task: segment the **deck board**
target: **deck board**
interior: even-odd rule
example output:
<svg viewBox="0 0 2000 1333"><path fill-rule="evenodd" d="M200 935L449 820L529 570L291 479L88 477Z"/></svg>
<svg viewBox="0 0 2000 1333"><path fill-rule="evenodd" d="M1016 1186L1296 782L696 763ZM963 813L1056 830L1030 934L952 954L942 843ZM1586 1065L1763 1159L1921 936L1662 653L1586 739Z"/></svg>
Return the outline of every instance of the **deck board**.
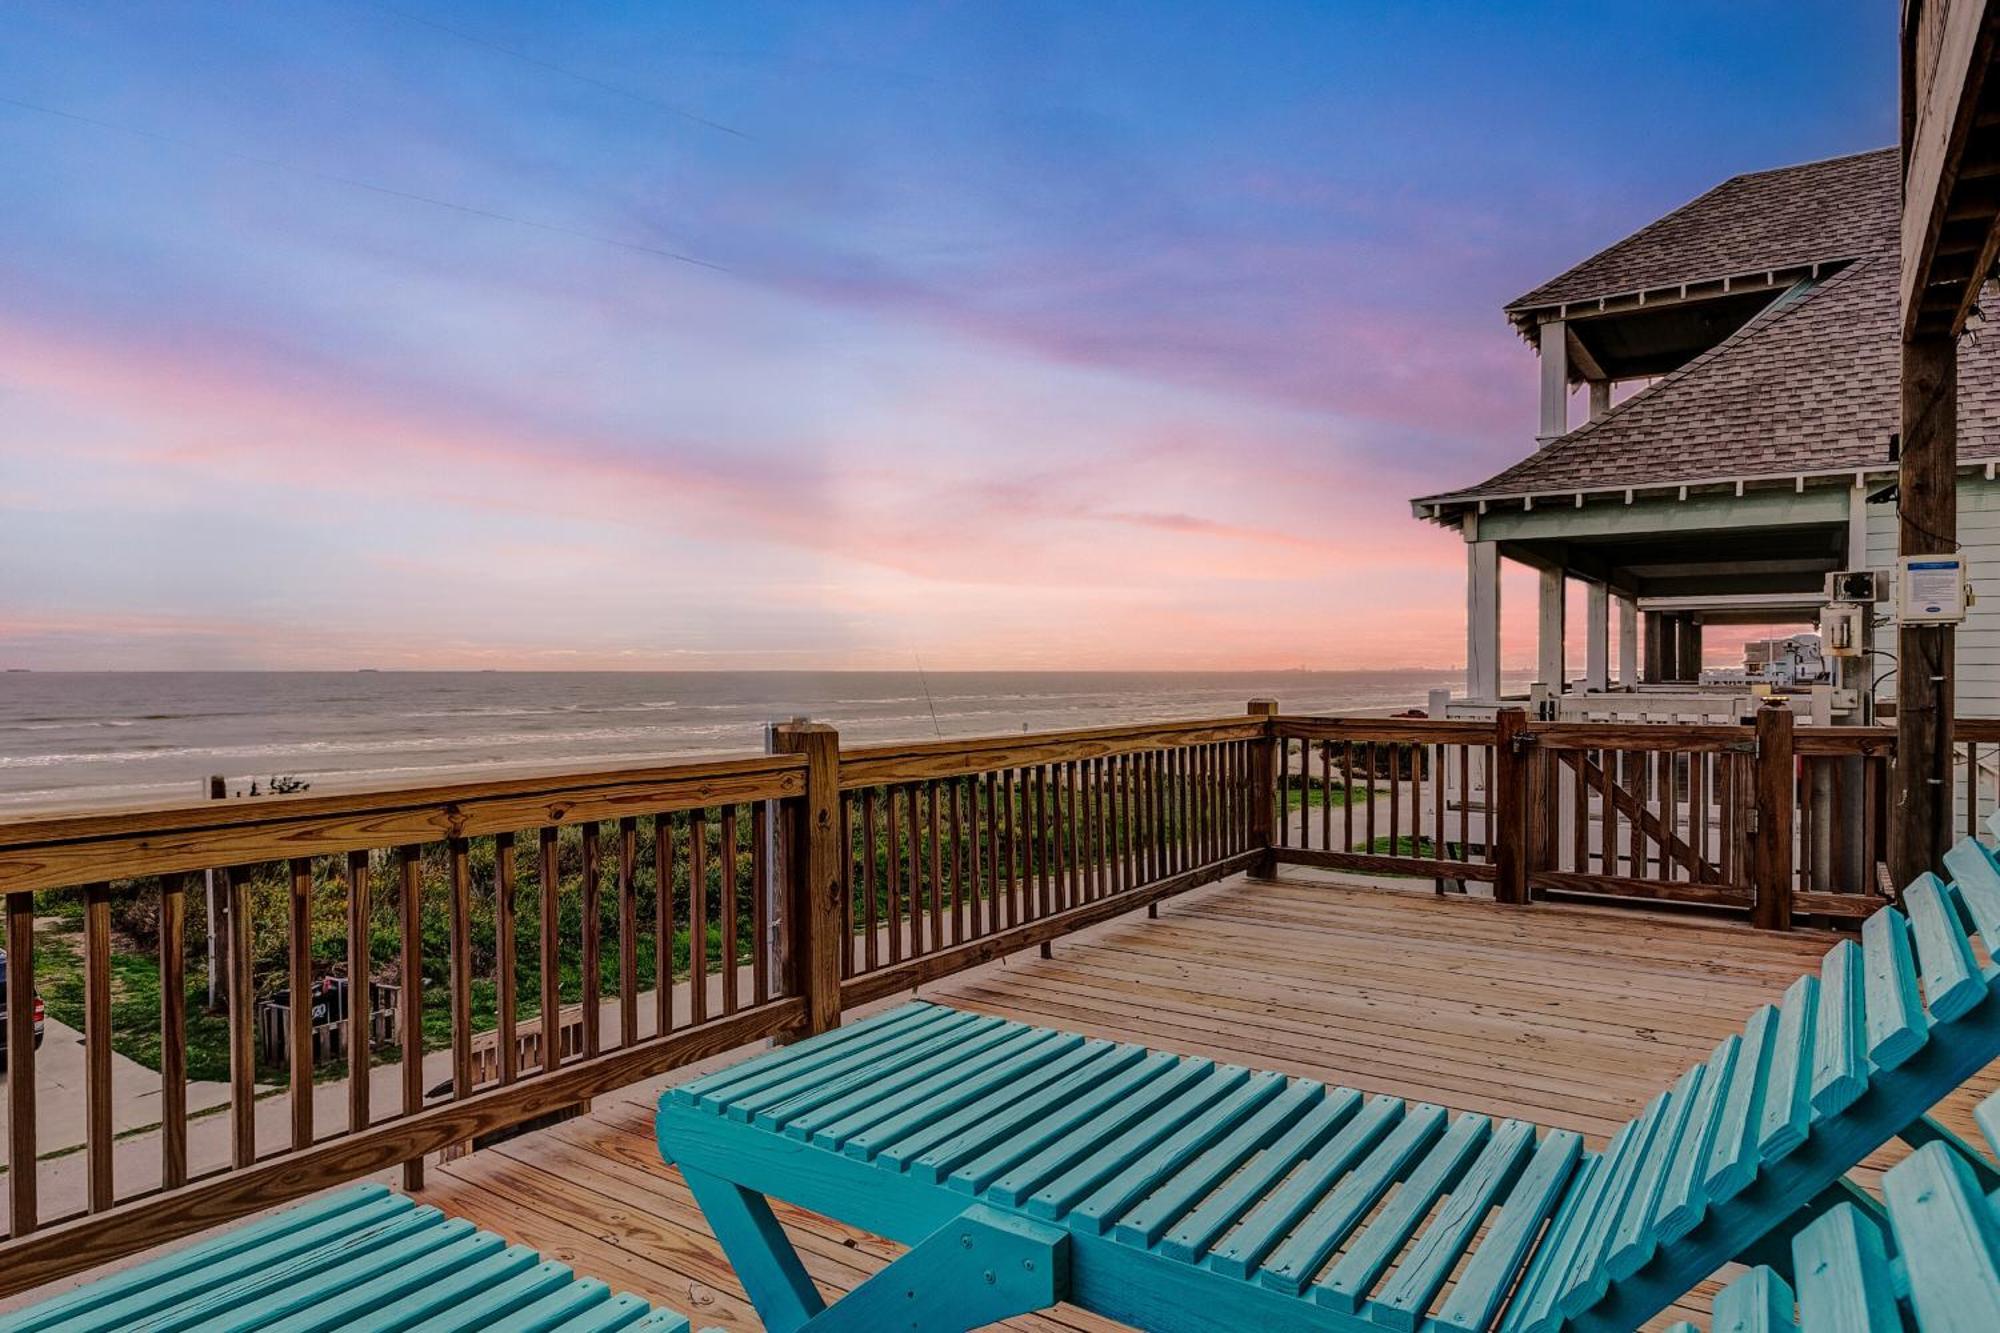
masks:
<svg viewBox="0 0 2000 1333"><path fill-rule="evenodd" d="M977 1011L1474 1110L1580 1130L1596 1144L1764 1001L1772 1001L1831 944L1823 933L1772 934L1688 916L1581 907L1503 908L1481 900L1294 880L1224 883L1163 904L1159 921L1130 916L1056 943L1048 961L1028 953L922 988L924 998ZM678 1174L659 1162L650 1110L665 1079L600 1100L589 1116L435 1167L421 1197L610 1283L690 1313L699 1324L747 1333L760 1327ZM778 1210L814 1278L830 1293L851 1287L897 1252L893 1244L793 1208ZM1040 1333L1117 1328L1085 1313L1064 1309L1004 1325ZM1943 1118L1969 1135L1974 1094L1961 1093ZM1696 1292L1679 1314L1704 1313L1713 1285ZM2000 1082L1989 1069L1976 1086L1987 1091Z"/></svg>

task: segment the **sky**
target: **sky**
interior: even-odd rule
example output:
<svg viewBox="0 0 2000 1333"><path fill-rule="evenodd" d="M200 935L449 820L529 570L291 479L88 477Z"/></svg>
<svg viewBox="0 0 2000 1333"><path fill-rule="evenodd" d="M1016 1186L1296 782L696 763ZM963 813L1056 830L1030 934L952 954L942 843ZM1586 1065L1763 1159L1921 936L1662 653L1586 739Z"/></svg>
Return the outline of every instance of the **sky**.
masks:
<svg viewBox="0 0 2000 1333"><path fill-rule="evenodd" d="M1536 359L1499 314L1507 300L1730 175L1894 142L1896 12L1881 3L973 3L546 3L308 0L285 4L0 0L0 665L39 668L1374 668L1463 662L1464 555L1458 535L1412 518L1408 498L1483 479L1533 449ZM1504 660L1532 660L1532 582L1508 585Z"/></svg>

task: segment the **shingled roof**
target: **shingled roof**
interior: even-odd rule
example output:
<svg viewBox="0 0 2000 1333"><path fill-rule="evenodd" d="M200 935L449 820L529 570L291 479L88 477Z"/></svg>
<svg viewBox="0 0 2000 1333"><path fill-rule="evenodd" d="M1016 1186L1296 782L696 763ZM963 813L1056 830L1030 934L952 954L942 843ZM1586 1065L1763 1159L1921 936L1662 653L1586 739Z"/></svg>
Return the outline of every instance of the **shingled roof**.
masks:
<svg viewBox="0 0 2000 1333"><path fill-rule="evenodd" d="M1898 319L1898 156L1893 148L1734 178L1521 298L1508 313L1589 300L1643 287L1791 267L1826 265L1823 277L1800 282L1730 336L1607 412L1476 486L1418 499L1415 504L1446 510L1457 504L1511 497L1833 472L1888 465L1888 441L1900 424ZM1985 457L2000 450L2000 337L1966 339L1960 346L1959 413L1961 457Z"/></svg>
<svg viewBox="0 0 2000 1333"><path fill-rule="evenodd" d="M1698 283L1891 251L1897 245L1899 150L1888 148L1833 159L1736 176L1511 302L1505 310L1519 326L1530 312L1686 284Z"/></svg>
<svg viewBox="0 0 2000 1333"><path fill-rule="evenodd" d="M1859 260L1819 283L1800 286L1715 347L1608 412L1475 487L1419 500L1422 505L1503 497L1880 467L1888 463L1888 440L1899 425L1898 262L1892 242L1887 251ZM2000 339L1986 338L1962 343L1958 413L1962 457L1983 457L2000 421Z"/></svg>

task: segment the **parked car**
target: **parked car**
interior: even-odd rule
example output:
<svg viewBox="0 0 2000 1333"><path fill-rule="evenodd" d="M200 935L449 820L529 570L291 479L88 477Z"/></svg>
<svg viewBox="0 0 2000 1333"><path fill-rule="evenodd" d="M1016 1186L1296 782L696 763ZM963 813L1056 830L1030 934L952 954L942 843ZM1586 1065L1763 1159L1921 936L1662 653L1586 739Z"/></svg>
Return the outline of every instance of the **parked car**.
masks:
<svg viewBox="0 0 2000 1333"><path fill-rule="evenodd" d="M6 1022L7 1006L7 964L5 951L0 949L0 1068L4 1068L7 1062L8 1026ZM34 1045L38 1050L42 1045L45 1033L45 1006L41 996L36 992L33 1007L33 1021Z"/></svg>

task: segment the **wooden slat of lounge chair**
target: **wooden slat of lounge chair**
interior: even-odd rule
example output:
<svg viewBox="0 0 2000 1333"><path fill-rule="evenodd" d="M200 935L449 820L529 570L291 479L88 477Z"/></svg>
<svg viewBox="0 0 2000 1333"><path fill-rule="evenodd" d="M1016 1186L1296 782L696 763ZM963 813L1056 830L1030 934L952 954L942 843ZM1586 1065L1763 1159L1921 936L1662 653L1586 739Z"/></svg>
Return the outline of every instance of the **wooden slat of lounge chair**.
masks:
<svg viewBox="0 0 2000 1333"><path fill-rule="evenodd" d="M1162 1252L1184 1262L1193 1262L1297 1164L1319 1150L1353 1115L1362 1103L1361 1095L1351 1089L1329 1088L1279 1140L1264 1147L1245 1168L1184 1216L1157 1242Z"/></svg>
<svg viewBox="0 0 2000 1333"><path fill-rule="evenodd" d="M1821 1116L1837 1113L1853 1103L1867 1088L1864 1010L1864 968L1860 947L1850 940L1842 940L1828 954L1822 970L1817 1031L1813 1044L1813 1067L1809 1094L1812 1113Z"/></svg>
<svg viewBox="0 0 2000 1333"><path fill-rule="evenodd" d="M1905 897L1921 967L1926 1006L1933 1021L1949 1021L1962 1015L1984 998L1986 991L1964 930L1947 897L1944 884L1927 872L1906 889Z"/></svg>
<svg viewBox="0 0 2000 1333"><path fill-rule="evenodd" d="M1837 1208L1805 1229L1794 1243L1794 1271L1800 1305L1807 1311L1809 1324L1817 1318L1831 1319L1833 1328L1889 1331L1900 1327L1894 1283L1889 1271L1880 1231L1852 1208Z"/></svg>
<svg viewBox="0 0 2000 1333"><path fill-rule="evenodd" d="M1910 1288L1910 1301L1921 1325L1938 1330L2000 1328L2000 1227L1987 1200L1980 1193L1970 1169L1941 1144L1920 1149L1884 1177L1884 1192Z"/></svg>
<svg viewBox="0 0 2000 1333"><path fill-rule="evenodd" d="M1773 1044L1773 1053L1757 1125L1756 1150L1759 1161L1768 1164L1779 1160L1805 1142L1811 1110L1810 1091L1820 978L1806 973L1789 987L1781 1006Z"/></svg>
<svg viewBox="0 0 2000 1333"><path fill-rule="evenodd" d="M685 1331L687 1321L542 1260L535 1252L371 1184L330 1194L3 1318L5 1333L97 1333L144 1327L257 1330L261 1333L302 1333L305 1329L378 1328L393 1314L396 1326L437 1332L504 1329Z"/></svg>
<svg viewBox="0 0 2000 1333"><path fill-rule="evenodd" d="M1550 1212L1555 1210L1576 1175L1582 1152L1582 1139L1571 1131L1557 1130L1545 1135L1533 1159L1513 1188L1492 1227L1475 1252L1436 1316L1440 1333L1471 1333L1489 1328Z"/></svg>
<svg viewBox="0 0 2000 1333"><path fill-rule="evenodd" d="M1316 1302L1350 1312L1360 1308L1364 1297L1410 1240L1412 1233L1424 1220L1439 1197L1455 1185L1491 1132L1491 1120L1481 1114L1461 1115L1398 1188L1394 1197L1369 1222L1326 1274L1312 1288Z"/></svg>
<svg viewBox="0 0 2000 1333"><path fill-rule="evenodd" d="M1717 1046L1705 1066L1695 1105L1691 1109L1690 1130L1684 1134L1668 1177L1656 1230L1656 1240L1663 1245L1680 1239L1697 1226L1708 1208L1704 1174L1723 1114L1728 1089L1742 1043L1741 1034L1730 1034Z"/></svg>
<svg viewBox="0 0 2000 1333"><path fill-rule="evenodd" d="M1399 1098L1372 1097L1348 1123L1279 1188L1261 1200L1234 1234L1210 1252L1209 1266L1220 1273L1237 1278L1248 1277L1307 1213L1323 1192L1359 1161L1401 1121L1406 1106Z"/></svg>
<svg viewBox="0 0 2000 1333"><path fill-rule="evenodd" d="M1864 922L1862 932L1865 979L1864 1010L1868 1060L1885 1072L1901 1065L1923 1045L1927 1037L1927 1021L1922 1007L1908 919L1897 912L1877 912Z"/></svg>
<svg viewBox="0 0 2000 1333"><path fill-rule="evenodd" d="M1535 1144L1535 1126L1522 1121L1506 1120L1493 1131L1481 1153L1451 1192L1423 1233L1405 1255L1390 1282L1368 1302L1369 1317L1397 1333L1413 1331L1457 1265L1495 1201L1514 1183L1528 1163Z"/></svg>

